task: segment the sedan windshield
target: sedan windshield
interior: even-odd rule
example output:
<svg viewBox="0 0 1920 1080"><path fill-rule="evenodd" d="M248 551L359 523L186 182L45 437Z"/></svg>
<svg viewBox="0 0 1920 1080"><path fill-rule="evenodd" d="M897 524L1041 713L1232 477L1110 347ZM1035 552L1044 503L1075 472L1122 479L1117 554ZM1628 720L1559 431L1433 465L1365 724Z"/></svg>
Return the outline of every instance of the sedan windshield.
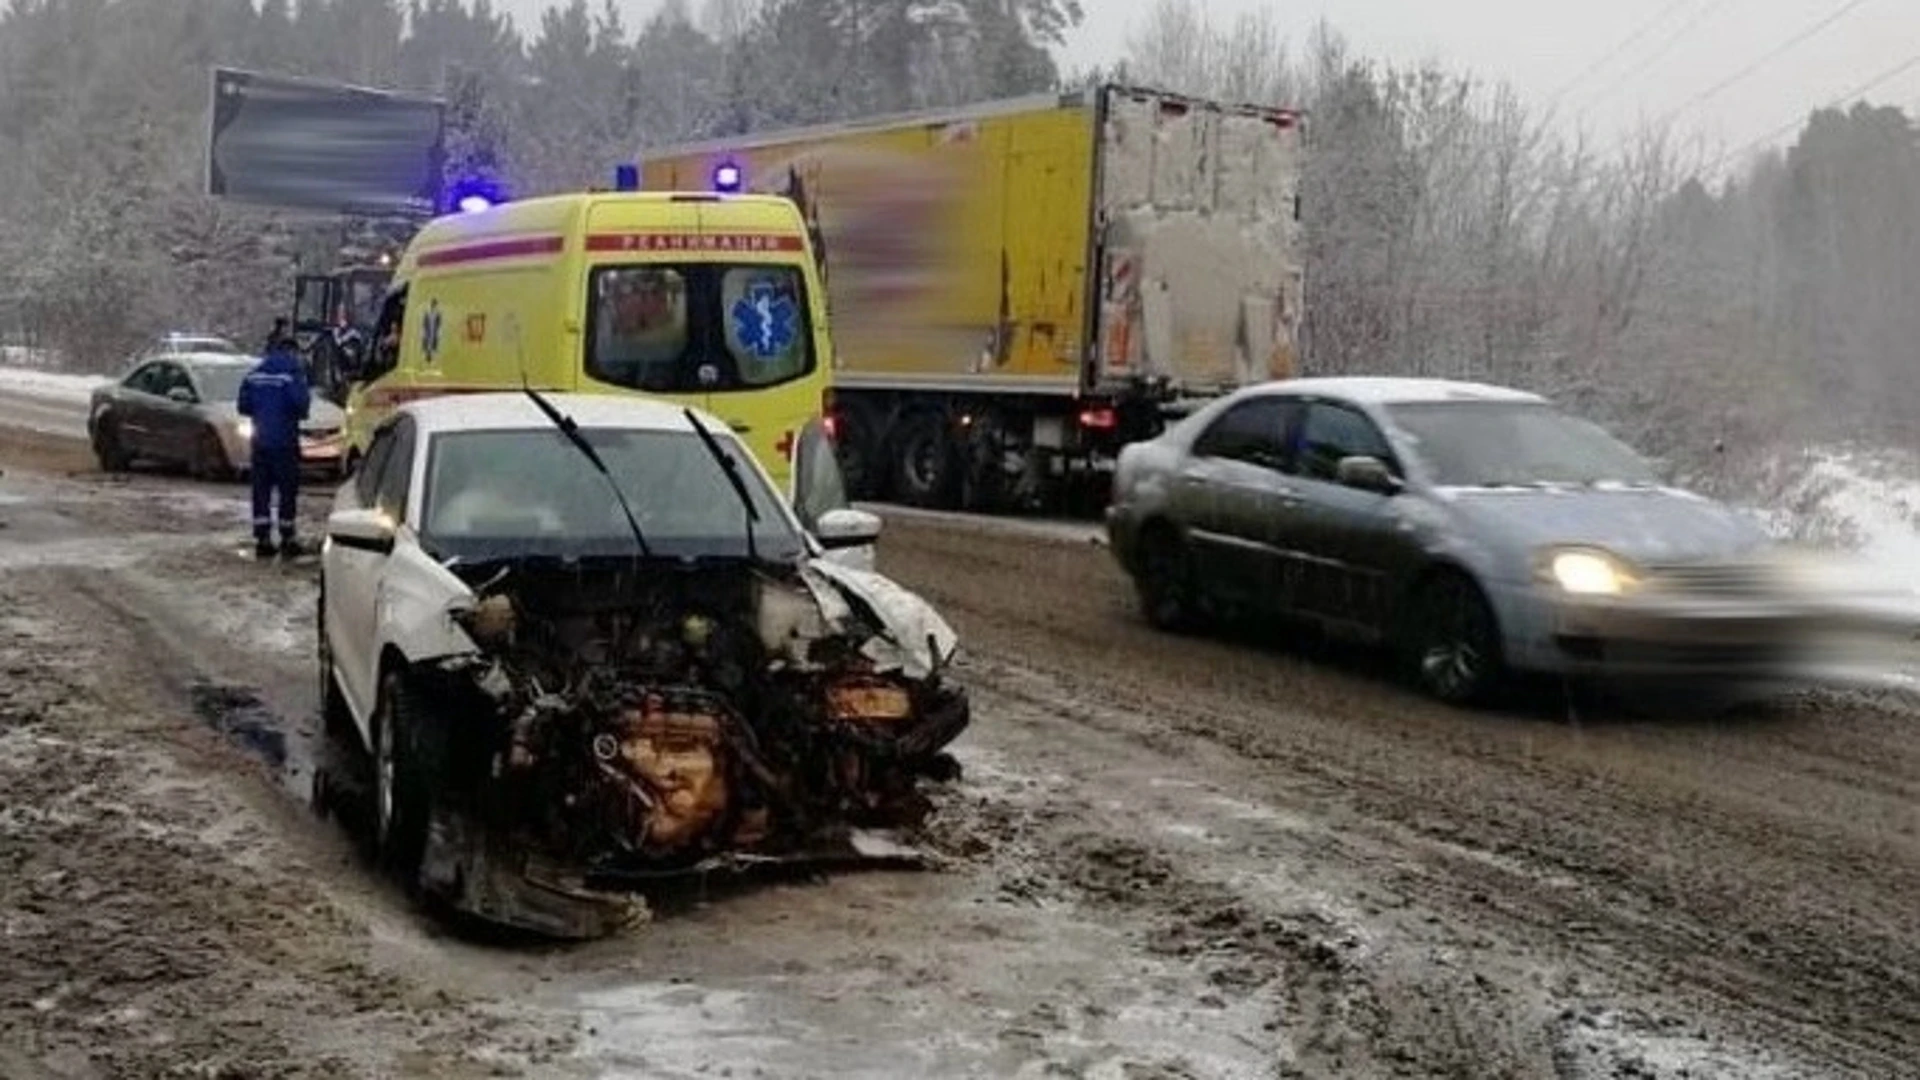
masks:
<svg viewBox="0 0 1920 1080"><path fill-rule="evenodd" d="M1433 402L1390 406L1389 413L1429 471L1433 482L1438 486L1482 487L1609 483L1649 484L1659 482L1654 468L1635 451L1593 423L1567 415L1545 404L1522 402Z"/></svg>
<svg viewBox="0 0 1920 1080"><path fill-rule="evenodd" d="M603 474L558 430L520 429L451 432L432 437L427 468L422 539L437 555L479 559L533 556L623 556L635 553L633 533ZM653 554L674 557L738 557L748 555L746 511L721 466L693 432L582 428L581 434L593 446L624 493ZM741 465L740 474L760 518L753 534L757 555L790 560L806 550L775 494L748 464L752 460L731 435L717 431L715 438Z"/></svg>

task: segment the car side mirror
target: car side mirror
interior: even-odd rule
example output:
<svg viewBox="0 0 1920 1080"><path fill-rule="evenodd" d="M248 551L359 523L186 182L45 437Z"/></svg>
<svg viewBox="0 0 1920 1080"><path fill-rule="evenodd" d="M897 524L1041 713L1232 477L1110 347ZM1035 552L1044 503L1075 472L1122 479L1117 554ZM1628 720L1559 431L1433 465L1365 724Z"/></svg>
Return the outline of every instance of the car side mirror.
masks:
<svg viewBox="0 0 1920 1080"><path fill-rule="evenodd" d="M1402 485L1382 460L1369 456L1350 456L1341 459L1336 466L1336 479L1340 485L1385 495L1397 494Z"/></svg>
<svg viewBox="0 0 1920 1080"><path fill-rule="evenodd" d="M812 533L824 549L831 551L870 546L876 542L882 529L882 518L870 512L851 508L836 508L822 513Z"/></svg>
<svg viewBox="0 0 1920 1080"><path fill-rule="evenodd" d="M397 526L392 517L379 508L354 508L335 512L328 517L327 530L329 542L348 548L388 555L393 549Z"/></svg>
<svg viewBox="0 0 1920 1080"><path fill-rule="evenodd" d="M192 390L183 386L175 386L168 390L167 397L174 402L185 404L195 404L196 398Z"/></svg>

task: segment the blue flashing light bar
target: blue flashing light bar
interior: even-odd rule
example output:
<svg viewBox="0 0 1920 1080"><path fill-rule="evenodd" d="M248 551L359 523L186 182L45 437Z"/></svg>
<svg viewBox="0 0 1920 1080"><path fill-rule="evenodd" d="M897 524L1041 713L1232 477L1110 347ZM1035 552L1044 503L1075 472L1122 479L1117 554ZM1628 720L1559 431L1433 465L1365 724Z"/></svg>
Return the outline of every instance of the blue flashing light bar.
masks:
<svg viewBox="0 0 1920 1080"><path fill-rule="evenodd" d="M452 184L447 196L451 209L466 214L480 213L508 201L506 194L499 185L489 179L476 177L462 180Z"/></svg>

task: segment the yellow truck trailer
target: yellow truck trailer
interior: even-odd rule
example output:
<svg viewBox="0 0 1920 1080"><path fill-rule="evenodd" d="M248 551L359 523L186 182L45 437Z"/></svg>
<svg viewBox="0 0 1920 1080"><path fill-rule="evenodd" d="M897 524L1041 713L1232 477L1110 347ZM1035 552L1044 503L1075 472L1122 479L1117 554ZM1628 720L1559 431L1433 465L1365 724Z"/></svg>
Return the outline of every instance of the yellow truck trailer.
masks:
<svg viewBox="0 0 1920 1080"><path fill-rule="evenodd" d="M646 151L639 166L646 189L747 191L788 196L800 206L821 261L835 334L833 416L845 472L856 496L995 510L1046 507L1108 471L1122 444L1154 435L1185 401L1295 372L1302 312L1303 261L1298 192L1303 147L1300 114L1287 110L1228 105L1130 87L1101 88Z"/></svg>

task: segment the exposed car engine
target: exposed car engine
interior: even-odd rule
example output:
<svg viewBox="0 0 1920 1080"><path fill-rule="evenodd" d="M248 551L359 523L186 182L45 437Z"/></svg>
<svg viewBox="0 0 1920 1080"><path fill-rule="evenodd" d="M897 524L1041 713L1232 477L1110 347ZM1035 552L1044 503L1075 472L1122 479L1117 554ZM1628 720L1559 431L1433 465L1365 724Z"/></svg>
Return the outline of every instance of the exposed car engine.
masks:
<svg viewBox="0 0 1920 1080"><path fill-rule="evenodd" d="M728 561L689 565L613 560L591 565L527 561L462 568L477 599L453 615L478 651L437 663L433 699L448 704L426 757L437 763L435 814L455 813L466 825L576 869L585 883L607 883L692 869L720 856L778 856L798 852L851 828L901 826L916 822L928 808L917 781L954 776L958 765L943 751L970 720L965 694L941 681L940 641L898 642L873 603L814 569Z"/></svg>

